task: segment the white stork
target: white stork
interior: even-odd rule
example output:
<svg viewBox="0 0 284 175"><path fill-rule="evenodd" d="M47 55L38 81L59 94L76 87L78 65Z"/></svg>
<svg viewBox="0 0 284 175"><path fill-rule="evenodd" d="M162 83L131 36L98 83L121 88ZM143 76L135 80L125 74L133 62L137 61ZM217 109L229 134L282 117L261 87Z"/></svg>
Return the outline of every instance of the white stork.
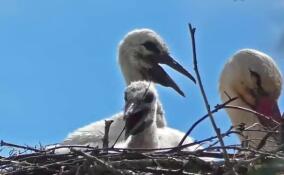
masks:
<svg viewBox="0 0 284 175"><path fill-rule="evenodd" d="M178 86L163 69L159 64L165 64L176 70L195 82L194 78L176 61L170 56L168 48L162 38L155 32L149 29L137 29L128 33L119 45L118 54L119 54L118 59L120 67L127 85L134 81L145 80L160 84L167 87L170 87L177 91L180 95L184 96L184 94ZM104 120L98 121L78 129L68 135L62 144L93 144L102 145L102 139L104 135L104 127L105 125ZM111 145L115 141L123 127L124 127L123 112L120 112L109 118L106 119L114 121L111 126L109 134L109 142ZM166 121L164 117L164 113L161 105L159 101L157 101L158 105L157 114L157 127L160 128L166 127ZM178 133L179 131L169 128L168 129ZM123 137L118 140L121 141Z"/></svg>
<svg viewBox="0 0 284 175"><path fill-rule="evenodd" d="M277 103L279 97L281 92L282 84L282 76L274 60L269 56L259 51L251 49L243 49L234 54L224 67L220 79L219 90L221 97L224 102L228 100L228 98L225 92L231 97L238 97L238 99L232 102L231 105L239 106L254 110L271 118L267 119L261 116L252 114L245 111L233 109L226 109L234 126L245 124L245 127L255 131L249 131L243 132L244 136L239 139L243 141L247 138L250 142L242 142L249 144L248 146L252 148L257 148L260 142L265 136L267 132L256 131L259 130L266 130L267 128L271 129L277 125L273 120L277 122L281 122L281 115ZM273 150L277 145L277 139L274 134L267 139L266 143L262 149L265 150Z"/></svg>
<svg viewBox="0 0 284 175"><path fill-rule="evenodd" d="M132 148L162 148L175 147L180 141L184 135L184 133L173 129L169 129L166 127L158 128L156 124L157 117L158 99L158 95L154 87L151 82L143 81L137 81L131 83L127 88L125 92L125 108L124 112L125 128L125 142L117 145L117 147ZM199 145L189 147L185 149L192 151L198 148ZM185 143L191 143L192 139L188 137L187 138Z"/></svg>

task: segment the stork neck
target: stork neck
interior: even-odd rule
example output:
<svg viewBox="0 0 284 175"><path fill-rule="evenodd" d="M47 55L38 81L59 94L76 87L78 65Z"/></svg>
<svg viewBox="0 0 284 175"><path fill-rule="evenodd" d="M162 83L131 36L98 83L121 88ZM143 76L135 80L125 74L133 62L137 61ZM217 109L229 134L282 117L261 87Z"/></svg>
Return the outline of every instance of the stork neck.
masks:
<svg viewBox="0 0 284 175"><path fill-rule="evenodd" d="M134 57L134 56L127 52L121 52L119 56L119 61L121 70L123 74L123 76L127 85L134 81L144 80L143 76L139 68L139 66L140 66L138 62L135 62L135 60L139 60L139 59Z"/></svg>
<svg viewBox="0 0 284 175"><path fill-rule="evenodd" d="M149 127L140 133L139 133L135 135L130 135L127 140L126 142L128 142L128 148L157 148L158 146L158 144L157 139L158 141L157 134L157 130L156 123L153 122Z"/></svg>
<svg viewBox="0 0 284 175"><path fill-rule="evenodd" d="M131 135L127 138L126 142L128 146L128 148L158 148L158 138L157 134L156 115L156 111L157 107L156 105L155 110L151 111L146 118L151 119L153 119L150 125L141 132L136 134L137 135Z"/></svg>

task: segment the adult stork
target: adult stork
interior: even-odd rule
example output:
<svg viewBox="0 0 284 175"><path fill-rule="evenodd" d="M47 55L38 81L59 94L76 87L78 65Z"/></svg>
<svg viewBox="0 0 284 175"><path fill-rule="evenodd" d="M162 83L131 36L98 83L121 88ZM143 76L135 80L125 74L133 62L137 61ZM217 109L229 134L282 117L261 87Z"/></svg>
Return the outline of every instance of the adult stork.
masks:
<svg viewBox="0 0 284 175"><path fill-rule="evenodd" d="M149 29L137 29L128 33L120 43L118 50L118 59L120 67L127 85L134 81L145 80L160 84L167 87L171 87L181 95L184 96L183 92L167 73L163 69L159 64L166 64L195 82L195 80L191 74L187 71L175 60L170 56L168 47L161 37L155 32ZM85 144L94 143L101 146L102 142L101 140L104 135L104 120L98 121L78 129L68 135L62 144ZM124 128L123 111L107 119L114 121L111 126L109 134L109 143L112 144L117 139L119 132ZM166 122L162 106L158 100L157 118L156 123L158 128L166 127ZM124 138L120 138L120 141Z"/></svg>
<svg viewBox="0 0 284 175"><path fill-rule="evenodd" d="M228 100L227 94L231 97L237 97L239 98L231 103L233 105L247 108L268 116L268 118L241 110L231 109L226 109L234 126L237 126L241 124L245 124L245 128L252 131L244 131L242 136L239 137L242 142L248 144L249 147L254 148L258 148L260 142L267 135L266 131L271 130L281 122L281 115L277 103L279 97L281 92L282 84L282 77L279 69L273 59L266 54L256 50L250 49L243 49L234 54L225 65L221 74L219 87L219 91L222 99L224 102ZM262 150L272 150L277 147L278 137L273 134L268 138Z"/></svg>
<svg viewBox="0 0 284 175"><path fill-rule="evenodd" d="M150 149L155 148L162 148L175 147L180 141L184 135L184 133L174 129L166 127L158 128L156 124L157 117L158 99L158 95L154 87L151 82L143 81L137 81L132 83L125 89L125 108L124 112L125 128L125 142L118 144L117 147L132 148L139 148L143 149L148 148ZM185 149L192 151L198 148L199 144ZM192 139L188 136L185 143L192 143Z"/></svg>

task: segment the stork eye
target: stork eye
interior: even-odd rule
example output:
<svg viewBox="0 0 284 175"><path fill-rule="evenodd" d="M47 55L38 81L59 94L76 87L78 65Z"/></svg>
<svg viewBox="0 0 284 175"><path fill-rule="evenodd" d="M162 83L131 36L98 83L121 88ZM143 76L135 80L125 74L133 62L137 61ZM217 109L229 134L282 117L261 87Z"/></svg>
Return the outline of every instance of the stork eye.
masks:
<svg viewBox="0 0 284 175"><path fill-rule="evenodd" d="M262 84L260 75L256 72L252 70L249 69L250 73L252 77L255 77L257 86L260 87L261 87L261 83Z"/></svg>
<svg viewBox="0 0 284 175"><path fill-rule="evenodd" d="M259 75L260 74L254 71L249 69L251 76L255 78L256 80L256 82L255 82L257 86L257 93L260 95L262 95L265 96L269 94L263 89L261 76Z"/></svg>
<svg viewBox="0 0 284 175"><path fill-rule="evenodd" d="M149 103L151 103L153 101L154 97L155 96L151 93L147 93L144 98L144 102Z"/></svg>
<svg viewBox="0 0 284 175"><path fill-rule="evenodd" d="M148 50L157 54L161 54L159 53L161 52L155 43L148 41L142 44L147 50Z"/></svg>

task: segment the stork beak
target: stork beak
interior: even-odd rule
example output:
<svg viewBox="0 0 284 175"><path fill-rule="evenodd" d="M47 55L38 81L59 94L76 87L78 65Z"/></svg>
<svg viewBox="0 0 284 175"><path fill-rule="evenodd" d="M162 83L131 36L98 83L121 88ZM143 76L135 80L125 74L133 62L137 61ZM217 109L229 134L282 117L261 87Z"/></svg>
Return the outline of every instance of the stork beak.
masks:
<svg viewBox="0 0 284 175"><path fill-rule="evenodd" d="M130 102L132 103L126 104L125 109L124 115L125 119L126 119L132 115L140 111L140 107L136 104L138 103Z"/></svg>
<svg viewBox="0 0 284 175"><path fill-rule="evenodd" d="M180 95L185 96L181 89L178 86L174 81L164 70L159 64L165 64L169 66L182 74L186 76L190 79L195 83L196 82L193 76L186 70L175 60L169 55L167 54L163 54L159 55L155 55L155 59L152 59L155 61L151 68L147 68L148 76L151 80L162 85L167 87L171 87L179 93Z"/></svg>
<svg viewBox="0 0 284 175"><path fill-rule="evenodd" d="M128 104L126 104L124 113L125 127L125 135L126 139L129 135L135 135L143 131L148 125L149 124L145 123L145 117L148 115L144 115L148 112L147 109L147 108L139 103L132 102Z"/></svg>
<svg viewBox="0 0 284 175"><path fill-rule="evenodd" d="M261 98L257 100L256 108L255 110L260 113L265 115L278 122L281 123L282 119L280 111L276 100L272 99L268 97L259 97ZM263 124L265 126L272 127L276 126L276 123L268 119L264 118L260 116L259 115L259 119L262 125Z"/></svg>
<svg viewBox="0 0 284 175"><path fill-rule="evenodd" d="M175 70L186 76L195 83L196 83L196 81L194 77L180 64L173 58L168 54L162 54L160 55L159 55L157 59L155 60L157 60L159 64L165 64L169 66Z"/></svg>

